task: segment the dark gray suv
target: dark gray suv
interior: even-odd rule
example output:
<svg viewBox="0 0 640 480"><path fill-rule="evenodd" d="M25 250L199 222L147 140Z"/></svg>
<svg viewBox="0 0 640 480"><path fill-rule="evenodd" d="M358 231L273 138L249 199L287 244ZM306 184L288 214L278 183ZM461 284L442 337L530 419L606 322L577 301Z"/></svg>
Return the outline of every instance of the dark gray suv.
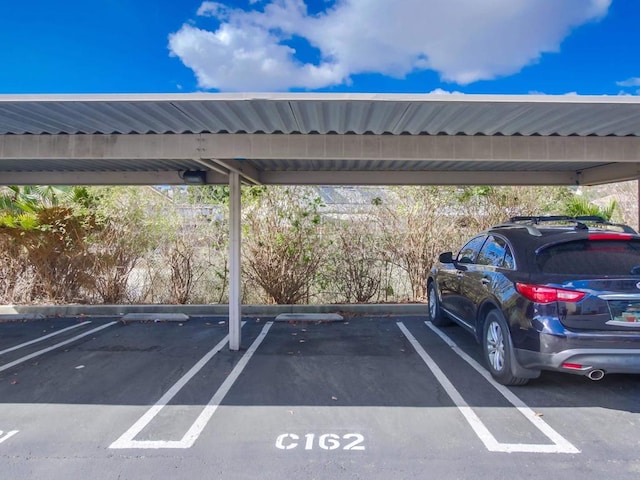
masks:
<svg viewBox="0 0 640 480"><path fill-rule="evenodd" d="M480 233L465 244L455 256L450 252L442 253L427 280L430 321L438 327L454 321L471 332L482 346L486 365L495 379L504 385L522 385L539 376L542 369L585 375L597 381L607 373L640 373L640 236L629 226L609 223L598 217L547 217L518 217Z"/></svg>

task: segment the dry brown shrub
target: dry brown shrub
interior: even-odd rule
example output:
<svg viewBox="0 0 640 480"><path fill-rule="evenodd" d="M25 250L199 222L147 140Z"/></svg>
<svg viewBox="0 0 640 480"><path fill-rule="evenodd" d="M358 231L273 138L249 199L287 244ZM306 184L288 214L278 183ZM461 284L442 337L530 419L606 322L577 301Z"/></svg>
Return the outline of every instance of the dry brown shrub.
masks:
<svg viewBox="0 0 640 480"><path fill-rule="evenodd" d="M270 187L265 192L259 204L247 212L246 221L248 228L244 244L245 272L251 281L262 288L268 296L270 301L277 304L295 304L308 299L311 287L314 283L325 255L324 242L321 233L320 216L317 210L318 206L317 200L308 189Z"/></svg>

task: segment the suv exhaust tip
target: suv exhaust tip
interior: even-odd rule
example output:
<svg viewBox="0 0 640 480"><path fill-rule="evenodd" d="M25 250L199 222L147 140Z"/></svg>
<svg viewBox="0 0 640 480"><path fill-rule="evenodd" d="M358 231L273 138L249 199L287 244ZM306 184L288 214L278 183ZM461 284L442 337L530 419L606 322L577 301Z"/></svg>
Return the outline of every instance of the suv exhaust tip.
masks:
<svg viewBox="0 0 640 480"><path fill-rule="evenodd" d="M587 375L588 378L593 381L598 381L604 378L605 374L604 370L599 369L595 369L590 371Z"/></svg>

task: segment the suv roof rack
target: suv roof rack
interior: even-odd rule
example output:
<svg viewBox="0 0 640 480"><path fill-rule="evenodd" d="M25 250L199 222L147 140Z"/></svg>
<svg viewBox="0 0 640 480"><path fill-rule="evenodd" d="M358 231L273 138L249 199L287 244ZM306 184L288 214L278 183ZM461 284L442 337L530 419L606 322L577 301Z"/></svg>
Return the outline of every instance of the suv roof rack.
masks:
<svg viewBox="0 0 640 480"><path fill-rule="evenodd" d="M551 215L549 216L519 216L511 217L508 222L497 225L491 228L505 228L512 227L526 228L529 234L535 236L541 236L542 234L536 226L542 223L573 223L576 230L589 230L587 223L595 224L620 229L625 233L632 234L638 234L635 230L627 225L610 222L599 216L571 216Z"/></svg>

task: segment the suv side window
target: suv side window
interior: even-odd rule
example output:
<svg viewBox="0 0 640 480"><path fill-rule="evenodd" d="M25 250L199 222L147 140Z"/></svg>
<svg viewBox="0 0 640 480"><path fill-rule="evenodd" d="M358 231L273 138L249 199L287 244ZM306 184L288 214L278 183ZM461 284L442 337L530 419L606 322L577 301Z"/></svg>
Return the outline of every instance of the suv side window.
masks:
<svg viewBox="0 0 640 480"><path fill-rule="evenodd" d="M483 265L489 265L497 267L513 269L515 265L514 266L513 256L509 247L504 239L491 235L488 238L478 256L476 263Z"/></svg>
<svg viewBox="0 0 640 480"><path fill-rule="evenodd" d="M504 258L503 265L500 265L502 268L514 270L516 267L515 262L512 251L508 244L507 245L505 241L505 254Z"/></svg>
<svg viewBox="0 0 640 480"><path fill-rule="evenodd" d="M465 264L475 263L477 255L485 240L486 236L482 235L474 238L462 247L456 258L457 261L461 263L467 263Z"/></svg>

